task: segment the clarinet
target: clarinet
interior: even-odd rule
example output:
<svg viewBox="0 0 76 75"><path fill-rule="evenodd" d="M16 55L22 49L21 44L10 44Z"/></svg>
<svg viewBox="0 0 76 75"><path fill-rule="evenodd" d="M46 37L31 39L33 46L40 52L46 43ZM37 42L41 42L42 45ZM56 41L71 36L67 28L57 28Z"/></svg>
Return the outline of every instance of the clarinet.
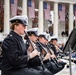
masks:
<svg viewBox="0 0 76 75"><path fill-rule="evenodd" d="M48 50L46 48L44 47L43 46L38 40L37 42L43 49L47 54L48 52L48 51L49 50L50 53L51 52L52 55L53 51L50 51L49 48ZM57 67L63 67L59 65L56 58L55 58L53 59L52 59L54 63L55 63ZM51 59L48 60L51 61Z"/></svg>
<svg viewBox="0 0 76 75"><path fill-rule="evenodd" d="M46 48L37 40L37 42L42 48L45 52L47 55L48 52ZM50 58L49 61L51 60Z"/></svg>
<svg viewBox="0 0 76 75"><path fill-rule="evenodd" d="M33 49L34 51L36 49L35 45L31 40L29 37L28 33L26 31L25 33L30 42ZM41 62L41 67L42 65L43 70L47 70L46 69L43 63L43 58L41 54L40 54L39 58Z"/></svg>
<svg viewBox="0 0 76 75"><path fill-rule="evenodd" d="M52 58L53 62L55 63L57 67L62 67L61 64L60 66L57 60L57 58ZM46 45L48 49L51 54L54 54L53 50L48 47L48 45Z"/></svg>

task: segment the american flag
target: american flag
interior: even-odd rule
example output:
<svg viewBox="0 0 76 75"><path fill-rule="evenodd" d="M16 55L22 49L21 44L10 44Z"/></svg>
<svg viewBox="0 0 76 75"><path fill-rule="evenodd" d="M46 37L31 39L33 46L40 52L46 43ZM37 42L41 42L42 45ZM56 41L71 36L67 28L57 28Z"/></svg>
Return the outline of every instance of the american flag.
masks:
<svg viewBox="0 0 76 75"><path fill-rule="evenodd" d="M29 14L28 12L29 18L35 18L35 0L28 0L28 8Z"/></svg>
<svg viewBox="0 0 76 75"><path fill-rule="evenodd" d="M3 5L1 1L0 2L0 13L1 13L3 9Z"/></svg>
<svg viewBox="0 0 76 75"><path fill-rule="evenodd" d="M18 0L11 0L11 15L12 17L17 15L17 6Z"/></svg>
<svg viewBox="0 0 76 75"><path fill-rule="evenodd" d="M63 4L59 4L58 7L59 13L59 17L60 21L65 21L65 5Z"/></svg>
<svg viewBox="0 0 76 75"><path fill-rule="evenodd" d="M74 11L75 21L76 19L76 5L74 5Z"/></svg>
<svg viewBox="0 0 76 75"><path fill-rule="evenodd" d="M50 3L45 2L43 3L44 11L44 15L46 20L49 20L50 18Z"/></svg>

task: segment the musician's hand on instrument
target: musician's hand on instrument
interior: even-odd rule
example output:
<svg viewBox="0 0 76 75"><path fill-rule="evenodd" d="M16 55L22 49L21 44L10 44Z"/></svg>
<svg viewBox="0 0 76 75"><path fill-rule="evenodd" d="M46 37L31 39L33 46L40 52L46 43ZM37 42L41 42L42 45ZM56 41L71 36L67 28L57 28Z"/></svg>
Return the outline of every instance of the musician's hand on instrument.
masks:
<svg viewBox="0 0 76 75"><path fill-rule="evenodd" d="M47 53L45 57L44 56L44 60L50 59L51 56L50 53Z"/></svg>
<svg viewBox="0 0 76 75"><path fill-rule="evenodd" d="M57 57L53 54L52 53L51 58L55 58Z"/></svg>
<svg viewBox="0 0 76 75"><path fill-rule="evenodd" d="M33 48L31 44L30 44L28 48L27 52L30 53L33 51Z"/></svg>
<svg viewBox="0 0 76 75"><path fill-rule="evenodd" d="M39 52L35 49L36 50L32 51L33 52L28 55L30 55L30 59L33 58L38 55L39 57L40 53L41 52Z"/></svg>

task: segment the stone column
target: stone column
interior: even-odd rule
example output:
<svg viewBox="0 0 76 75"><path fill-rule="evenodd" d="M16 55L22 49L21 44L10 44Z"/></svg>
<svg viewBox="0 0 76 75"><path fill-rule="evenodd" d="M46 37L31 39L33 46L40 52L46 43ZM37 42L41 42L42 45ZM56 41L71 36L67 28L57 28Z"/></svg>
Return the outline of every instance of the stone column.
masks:
<svg viewBox="0 0 76 75"><path fill-rule="evenodd" d="M41 0L39 0L39 24L38 22L39 33L42 33L43 31L43 1Z"/></svg>
<svg viewBox="0 0 76 75"><path fill-rule="evenodd" d="M22 15L26 15L27 17L27 0L22 0Z"/></svg>
<svg viewBox="0 0 76 75"><path fill-rule="evenodd" d="M3 33L5 37L9 32L10 30L9 20L10 16L10 0L4 0L4 33Z"/></svg>
<svg viewBox="0 0 76 75"><path fill-rule="evenodd" d="M58 3L56 1L54 4L54 21L53 30L53 34L56 36L58 36Z"/></svg>
<svg viewBox="0 0 76 75"><path fill-rule="evenodd" d="M22 15L24 15L28 16L27 13L27 0L22 0ZM27 28L26 27L26 29L27 29Z"/></svg>
<svg viewBox="0 0 76 75"><path fill-rule="evenodd" d="M71 2L69 5L69 35L73 29L73 20L74 22L73 15L73 4Z"/></svg>

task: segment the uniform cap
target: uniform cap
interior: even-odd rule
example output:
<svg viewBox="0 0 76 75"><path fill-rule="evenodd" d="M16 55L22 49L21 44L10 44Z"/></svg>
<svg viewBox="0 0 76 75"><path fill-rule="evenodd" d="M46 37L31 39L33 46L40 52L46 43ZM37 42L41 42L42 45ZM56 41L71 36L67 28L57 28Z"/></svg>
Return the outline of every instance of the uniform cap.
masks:
<svg viewBox="0 0 76 75"><path fill-rule="evenodd" d="M52 40L58 40L57 36L53 36L49 39Z"/></svg>
<svg viewBox="0 0 76 75"><path fill-rule="evenodd" d="M26 16L15 16L9 20L11 23L15 23L16 22L24 24L26 27L28 24L28 17Z"/></svg>
<svg viewBox="0 0 76 75"><path fill-rule="evenodd" d="M47 40L48 40L50 35L45 32L41 33L38 35L41 36L45 38Z"/></svg>
<svg viewBox="0 0 76 75"><path fill-rule="evenodd" d="M38 28L32 28L27 30L28 35L33 34L37 36L38 36Z"/></svg>

